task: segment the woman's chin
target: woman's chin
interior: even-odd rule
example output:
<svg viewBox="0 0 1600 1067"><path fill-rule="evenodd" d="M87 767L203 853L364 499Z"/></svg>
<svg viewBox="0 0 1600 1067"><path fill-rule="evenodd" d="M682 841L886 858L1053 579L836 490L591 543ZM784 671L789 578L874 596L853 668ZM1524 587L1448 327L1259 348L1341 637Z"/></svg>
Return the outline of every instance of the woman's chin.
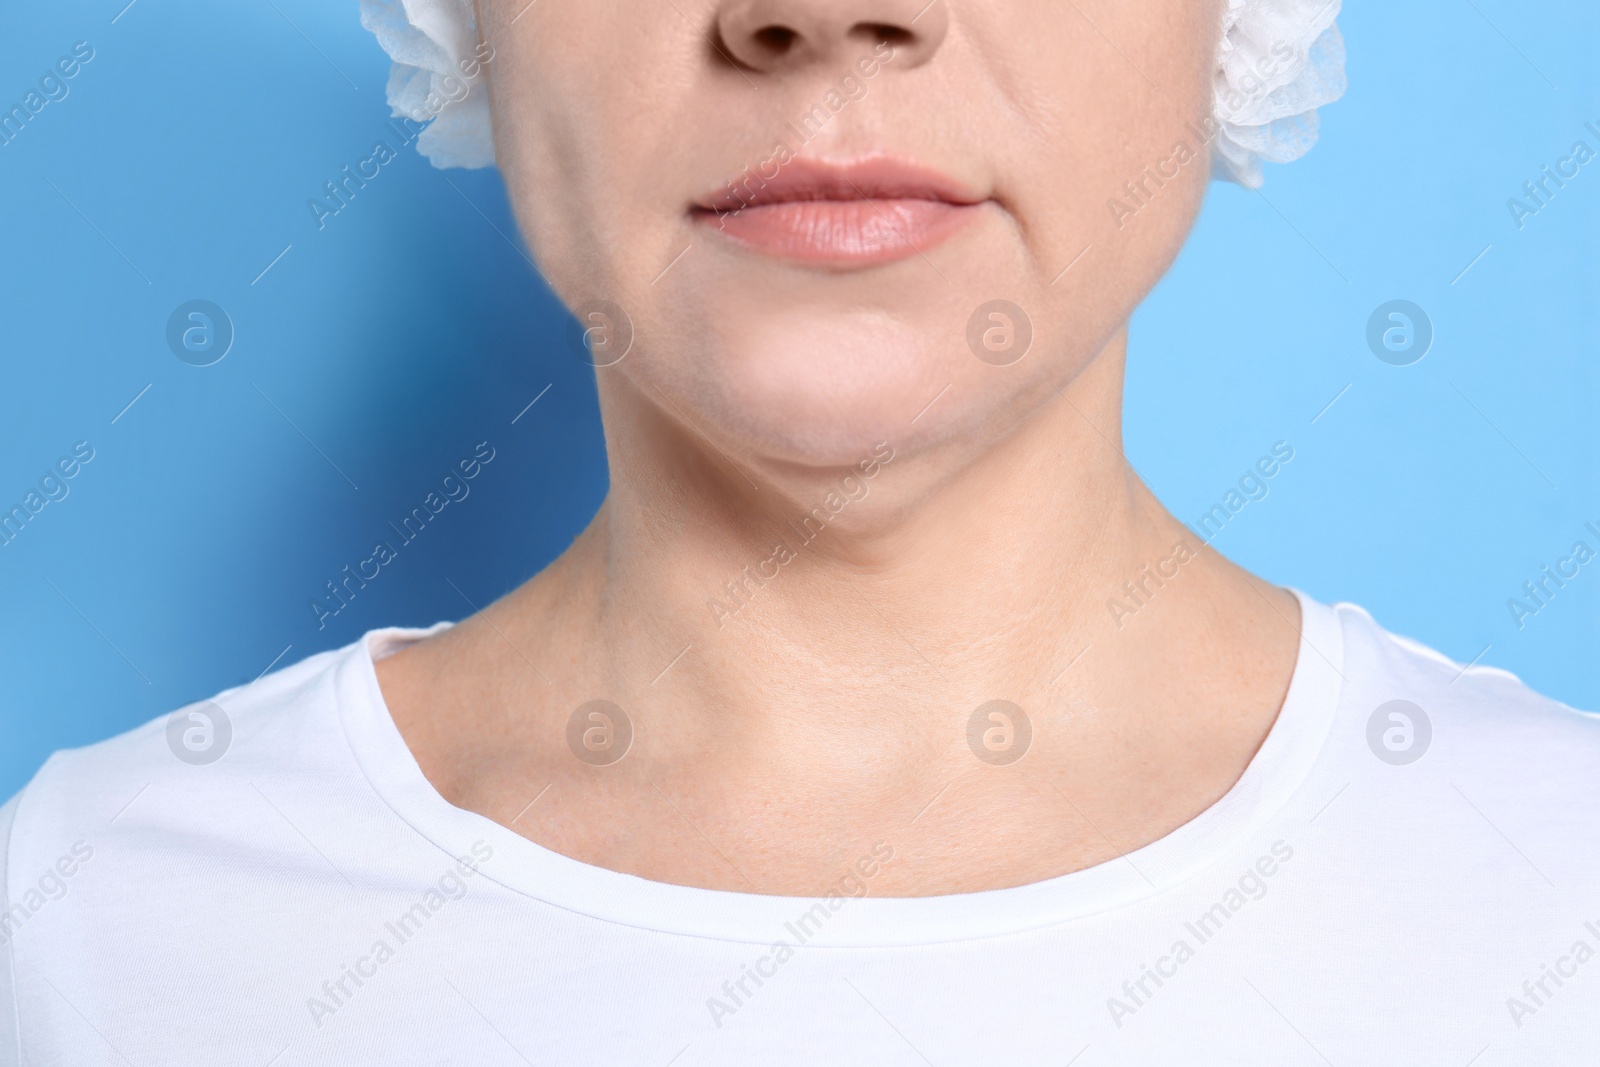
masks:
<svg viewBox="0 0 1600 1067"><path fill-rule="evenodd" d="M697 384L704 415L738 445L766 459L823 467L856 464L885 441L902 451L917 450L948 427L939 404L975 399L967 368L952 344L940 344L940 333L873 316L783 321L753 337L723 338L722 345L701 352L702 363L688 374Z"/></svg>

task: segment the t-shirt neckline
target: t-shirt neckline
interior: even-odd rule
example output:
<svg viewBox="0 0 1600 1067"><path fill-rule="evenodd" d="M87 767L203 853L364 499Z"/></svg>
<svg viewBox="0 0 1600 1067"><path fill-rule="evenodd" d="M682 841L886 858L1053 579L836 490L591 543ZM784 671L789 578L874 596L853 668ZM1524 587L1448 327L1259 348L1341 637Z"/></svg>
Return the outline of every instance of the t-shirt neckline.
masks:
<svg viewBox="0 0 1600 1067"><path fill-rule="evenodd" d="M374 668L375 661L451 625L443 622L425 629L389 628L372 631L340 653L335 669L336 698L346 734L360 769L382 800L417 833L454 856L468 855L474 842L487 842L494 854L480 869L490 880L544 904L598 920L670 934L764 945L795 942L797 930L805 944L818 947L878 947L941 943L1011 935L1125 907L1177 887L1211 866L1279 811L1304 780L1316 760L1337 709L1342 684L1343 639L1337 611L1291 589L1301 604L1302 624L1297 659L1283 706L1263 743L1235 785L1212 806L1158 840L1114 860L1067 874L1015 887L927 897L880 897L869 895L819 898L762 895L673 885L591 865L550 850L485 817L450 804L425 777L388 711Z"/></svg>

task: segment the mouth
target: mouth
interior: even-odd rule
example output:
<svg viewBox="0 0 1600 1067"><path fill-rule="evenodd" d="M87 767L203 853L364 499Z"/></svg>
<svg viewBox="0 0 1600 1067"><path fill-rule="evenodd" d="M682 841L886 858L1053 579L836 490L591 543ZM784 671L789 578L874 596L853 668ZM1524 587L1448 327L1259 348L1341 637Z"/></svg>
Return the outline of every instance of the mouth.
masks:
<svg viewBox="0 0 1600 1067"><path fill-rule="evenodd" d="M878 265L925 253L949 238L976 218L985 199L948 176L919 165L890 157L875 157L844 163L792 158L769 177L750 168L689 209L694 222L717 232L749 251L809 264L851 267Z"/></svg>

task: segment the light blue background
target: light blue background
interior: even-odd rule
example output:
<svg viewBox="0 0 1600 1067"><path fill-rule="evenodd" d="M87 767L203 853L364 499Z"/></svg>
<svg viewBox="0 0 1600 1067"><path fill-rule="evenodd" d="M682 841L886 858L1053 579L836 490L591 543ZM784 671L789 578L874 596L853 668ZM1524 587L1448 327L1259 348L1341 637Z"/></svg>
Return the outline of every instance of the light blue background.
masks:
<svg viewBox="0 0 1600 1067"><path fill-rule="evenodd" d="M526 263L495 171L435 171L408 149L319 233L305 202L385 134L387 58L358 24L355 0L136 0L9 4L0 18L0 103L9 108L78 39L97 55L0 156L0 504L9 507L76 441L89 440L97 456L0 556L0 798L19 788L53 749L92 742L374 628L462 617L526 579L566 546L603 497L606 480L591 371L565 348L566 317ZM1323 143L1303 162L1270 170L1264 196L1219 184L1180 262L1136 317L1127 406L1127 452L1166 503L1191 523L1277 440L1291 442L1296 457L1214 542L1245 565L1324 600L1358 601L1387 626L1465 661L1476 656L1575 706L1599 708L1600 560L1518 631L1505 600L1599 524L1596 361L1600 160L1592 163L1519 233L1505 202L1581 137L1600 149L1595 43L1599 27L1592 0L1557 0L1532 11L1509 0L1350 4L1345 16L1351 92L1323 114ZM307 603L485 438L498 457L346 610L319 632ZM163 341L168 314L195 297L223 305L238 330L231 354L207 369L179 363ZM1363 341L1369 312L1397 296L1424 306L1438 334L1426 359L1402 369L1379 362Z"/></svg>

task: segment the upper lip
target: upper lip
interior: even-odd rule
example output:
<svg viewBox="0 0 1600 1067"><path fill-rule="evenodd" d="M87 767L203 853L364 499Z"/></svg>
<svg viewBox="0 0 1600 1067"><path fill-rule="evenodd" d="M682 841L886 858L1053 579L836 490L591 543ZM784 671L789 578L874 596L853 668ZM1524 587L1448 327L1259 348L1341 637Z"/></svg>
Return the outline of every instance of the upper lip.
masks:
<svg viewBox="0 0 1600 1067"><path fill-rule="evenodd" d="M696 204L699 209L721 214L745 208L799 201L847 201L905 199L924 199L960 205L975 204L985 199L955 179L923 165L895 157L879 156L841 162L799 157L779 166L776 175L769 178L753 167L726 181Z"/></svg>

